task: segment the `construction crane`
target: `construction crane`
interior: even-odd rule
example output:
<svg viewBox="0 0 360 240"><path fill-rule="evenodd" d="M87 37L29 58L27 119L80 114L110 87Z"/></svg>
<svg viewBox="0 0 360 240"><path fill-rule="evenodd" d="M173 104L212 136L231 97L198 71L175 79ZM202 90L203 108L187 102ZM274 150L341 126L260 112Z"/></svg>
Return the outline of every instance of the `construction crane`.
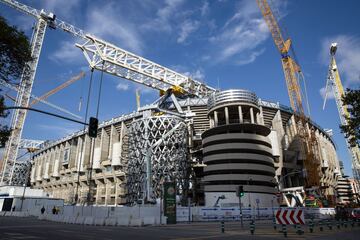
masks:
<svg viewBox="0 0 360 240"><path fill-rule="evenodd" d="M308 128L308 123L307 125L308 118L306 117L303 105L300 83L303 77L303 75L300 66L296 63L293 51L292 50L292 42L290 38L285 40L280 27L267 1L265 0L256 0L265 21L270 31L276 46L281 54L281 59L289 96L291 106L295 114L297 133L302 140L305 154L304 167L308 176L305 179L305 188L320 187L320 163L318 157L317 141L312 130ZM309 113L309 106L308 111Z"/></svg>
<svg viewBox="0 0 360 240"><path fill-rule="evenodd" d="M65 88L75 82L81 79L85 76L85 74L82 70L80 73L68 80L66 82L51 90L39 97L39 99L43 100L54 94L59 91ZM30 103L30 106L35 104L39 102L39 100L35 99Z"/></svg>
<svg viewBox="0 0 360 240"><path fill-rule="evenodd" d="M28 63L20 82L21 92L19 90L15 105L24 107L28 106L36 71L45 34L47 27L54 29L60 29L86 41L77 45L83 52L86 59L92 69L96 69L113 75L119 77L165 92L169 89L186 94L196 96L206 96L216 91L215 89L204 84L144 58L115 46L92 35L86 33L82 30L57 18L53 13L48 13L43 10L39 10L13 0L0 0L3 3L13 8L37 19L31 44L32 61ZM2 172L0 185L12 184L12 169L14 168L23 127L26 116L26 110L16 110L12 117L11 124L12 132L6 146L4 158L5 163Z"/></svg>
<svg viewBox="0 0 360 240"><path fill-rule="evenodd" d="M61 90L75 82L79 80L85 76L85 74L82 70L79 74L73 77L64 83L51 90L39 97L32 95L33 99L35 97L31 103L29 105L30 107L35 104L39 102L43 102L44 104L48 104L48 102L43 101L41 101L46 99L50 96ZM2 84L11 89L14 90L18 91L18 89L14 86L11 85L4 81L0 81L0 84ZM15 102L16 100L16 98L10 95L6 94L5 95L6 97ZM61 109L57 108L55 109L59 110ZM70 113L68 112L64 112L68 114ZM77 118L81 118L80 119L82 118L78 116ZM51 106L52 107L54 104L51 105Z"/></svg>
<svg viewBox="0 0 360 240"><path fill-rule="evenodd" d="M326 102L328 94L331 88L332 88L337 107L341 125L347 125L347 119L350 118L350 114L347 109L347 107L343 105L342 97L344 96L344 90L338 69L335 58L335 56L337 49L337 43L332 43L330 47L330 52L331 58L328 70L326 85L325 96L324 100L323 109L325 109ZM345 136L346 141L349 152L351 156L352 162L353 175L356 180L360 182L360 153L358 145L351 146Z"/></svg>
<svg viewBox="0 0 360 240"><path fill-rule="evenodd" d="M30 94L30 97L34 99L34 101L42 103L60 111L67 114L79 119L83 119L80 116L73 113L61 107L49 102L45 100L45 97L38 97L32 94ZM7 88L16 91L19 95L19 91L21 91L20 87L11 84L3 80L0 80L0 85L2 85ZM13 98L8 95L5 95L8 97L16 102L16 99Z"/></svg>

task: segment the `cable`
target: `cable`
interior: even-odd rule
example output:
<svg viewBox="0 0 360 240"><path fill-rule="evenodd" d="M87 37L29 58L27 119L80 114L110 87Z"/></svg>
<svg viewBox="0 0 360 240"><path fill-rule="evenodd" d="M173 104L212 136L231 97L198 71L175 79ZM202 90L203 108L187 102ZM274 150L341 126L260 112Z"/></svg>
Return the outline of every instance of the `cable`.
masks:
<svg viewBox="0 0 360 240"><path fill-rule="evenodd" d="M95 143L95 139L93 137L92 140L92 146L91 153L92 151L90 162L89 175L88 179L89 181L88 196L87 200L89 206L92 201L91 192L91 188L92 174L93 168L92 168L94 156ZM101 73L99 90L98 95L98 99L96 113L96 118L98 118L99 109L101 96L102 84L103 80L103 76L105 61L103 61L102 64L102 68Z"/></svg>
<svg viewBox="0 0 360 240"><path fill-rule="evenodd" d="M82 163L83 154L85 145L86 135L85 133L84 135L84 139L82 143L81 149L80 156L79 166L77 170L78 170L77 182L75 198L75 203L77 203L78 199L78 190L80 182L79 183L80 173L80 167ZM91 91L93 78L93 74L94 68L91 69L91 70L89 86L88 91L87 101L86 105L85 116L85 121L87 121L89 107ZM83 131L84 133L86 129L86 125L84 125Z"/></svg>

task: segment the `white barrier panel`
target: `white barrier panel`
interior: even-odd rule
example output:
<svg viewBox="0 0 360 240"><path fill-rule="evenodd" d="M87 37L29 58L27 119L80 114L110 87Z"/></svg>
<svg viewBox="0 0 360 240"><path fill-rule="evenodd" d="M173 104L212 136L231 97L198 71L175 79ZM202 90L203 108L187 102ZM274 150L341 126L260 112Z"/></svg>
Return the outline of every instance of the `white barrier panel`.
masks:
<svg viewBox="0 0 360 240"><path fill-rule="evenodd" d="M94 221L94 225L103 226L104 226L105 222L105 218L95 218Z"/></svg>
<svg viewBox="0 0 360 240"><path fill-rule="evenodd" d="M235 207L236 208L222 208L192 207L190 213L194 221L217 221L221 220L230 221L238 221L240 218L240 209ZM271 219L274 217L274 213L280 208L275 207L273 208L242 208L243 220L248 220L253 218L260 219ZM307 220L312 217L315 219L325 219L333 217L335 214L335 208L304 208L304 216ZM177 218L178 222L186 221L184 220L189 217L188 212L181 208L177 213L181 214Z"/></svg>
<svg viewBox="0 0 360 240"><path fill-rule="evenodd" d="M94 218L92 217L85 217L84 224L87 225L93 225L94 223Z"/></svg>
<svg viewBox="0 0 360 240"><path fill-rule="evenodd" d="M105 221L105 225L108 226L116 226L117 222L117 219L115 218L106 218Z"/></svg>
<svg viewBox="0 0 360 240"><path fill-rule="evenodd" d="M191 208L187 207L177 207L176 210L176 221L179 222L187 222L192 221L192 219Z"/></svg>

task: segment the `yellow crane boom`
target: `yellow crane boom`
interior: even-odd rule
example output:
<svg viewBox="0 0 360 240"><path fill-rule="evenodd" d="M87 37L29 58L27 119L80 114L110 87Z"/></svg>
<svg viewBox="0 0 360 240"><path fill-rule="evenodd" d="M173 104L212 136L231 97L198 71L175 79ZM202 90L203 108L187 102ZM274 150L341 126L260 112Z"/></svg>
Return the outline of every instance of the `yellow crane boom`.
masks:
<svg viewBox="0 0 360 240"><path fill-rule="evenodd" d="M63 89L73 83L79 80L85 76L85 74L82 70L81 72L64 83L53 89L44 94L37 99L34 99L30 104L30 106L35 104L40 101L39 98L40 99L43 100L47 98L57 92Z"/></svg>
<svg viewBox="0 0 360 240"><path fill-rule="evenodd" d="M302 76L301 69L290 54L291 44L291 39L284 39L281 29L267 1L265 0L256 0L265 21L270 31L275 44L281 55L281 60L286 82L290 103L293 110L296 114L297 128L299 136L303 141L303 145L306 156L304 163L304 167L307 173L306 183L306 187L320 186L320 174L321 172L319 168L320 164L318 158L317 140L314 135L314 132L307 128L307 118L304 111L301 94L301 90L299 80Z"/></svg>

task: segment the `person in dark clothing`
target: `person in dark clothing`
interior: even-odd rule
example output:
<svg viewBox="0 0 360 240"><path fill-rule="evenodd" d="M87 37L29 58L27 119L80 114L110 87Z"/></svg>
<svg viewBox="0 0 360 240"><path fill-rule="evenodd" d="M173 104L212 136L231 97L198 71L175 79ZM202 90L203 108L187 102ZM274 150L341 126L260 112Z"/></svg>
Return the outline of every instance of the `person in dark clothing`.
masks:
<svg viewBox="0 0 360 240"><path fill-rule="evenodd" d="M56 207L54 206L52 210L52 213L55 214L56 214Z"/></svg>
<svg viewBox="0 0 360 240"><path fill-rule="evenodd" d="M41 209L41 214L44 214L45 210L44 205Z"/></svg>

